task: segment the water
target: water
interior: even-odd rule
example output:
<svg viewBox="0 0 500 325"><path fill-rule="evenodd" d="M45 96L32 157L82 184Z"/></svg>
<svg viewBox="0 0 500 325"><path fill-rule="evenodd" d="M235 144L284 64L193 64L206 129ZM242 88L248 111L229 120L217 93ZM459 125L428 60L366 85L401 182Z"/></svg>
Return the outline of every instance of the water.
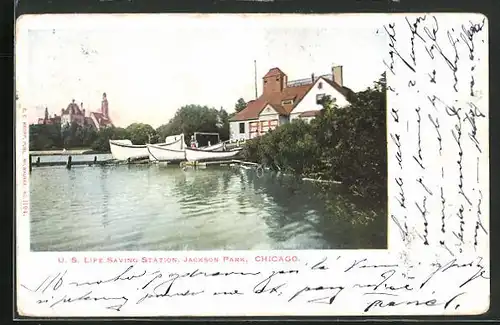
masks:
<svg viewBox="0 0 500 325"><path fill-rule="evenodd" d="M353 224L343 208L339 208L336 214L325 208L325 202L321 199L317 188L309 183L299 183L292 179L267 172L261 177L257 177L255 171L231 167L210 167L206 169L188 169L184 171L177 166L145 165L121 165L117 166L79 166L68 170L63 167L44 167L34 168L30 177L31 221L31 249L35 251L180 250L251 249L322 249L345 248L386 248L385 226L362 226ZM349 205L357 214L372 213L371 208L363 207L347 196L348 202L339 202L339 207ZM379 220L386 220L386 215L378 215Z"/></svg>

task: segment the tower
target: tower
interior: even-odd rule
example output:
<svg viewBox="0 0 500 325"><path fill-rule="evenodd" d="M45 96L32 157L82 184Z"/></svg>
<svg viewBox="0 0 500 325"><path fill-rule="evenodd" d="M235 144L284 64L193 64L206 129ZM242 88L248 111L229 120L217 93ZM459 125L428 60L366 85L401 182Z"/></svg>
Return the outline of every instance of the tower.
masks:
<svg viewBox="0 0 500 325"><path fill-rule="evenodd" d="M49 119L49 116L48 109L46 106L45 110L45 114L44 119L46 123Z"/></svg>
<svg viewBox="0 0 500 325"><path fill-rule="evenodd" d="M108 102L107 98L106 93L103 93L103 97L101 105L101 112L104 116L109 118Z"/></svg>
<svg viewBox="0 0 500 325"><path fill-rule="evenodd" d="M268 72L263 78L263 91L264 95L269 95L273 93L281 93L286 86L287 80L287 75L278 68L271 68Z"/></svg>

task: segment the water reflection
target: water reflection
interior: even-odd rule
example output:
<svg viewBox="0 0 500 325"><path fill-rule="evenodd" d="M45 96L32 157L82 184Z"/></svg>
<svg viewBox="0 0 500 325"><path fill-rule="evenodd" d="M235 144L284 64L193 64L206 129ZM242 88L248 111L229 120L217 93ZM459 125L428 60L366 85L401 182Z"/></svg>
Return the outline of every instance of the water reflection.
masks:
<svg viewBox="0 0 500 325"><path fill-rule="evenodd" d="M83 167L68 170L61 168L37 168L31 175L31 237L33 250L170 250L255 249L386 248L386 212L358 201L340 188L333 188L327 195L316 186L310 183L299 182L292 178L268 173L259 178L254 171L228 167L199 170L191 169L183 170L177 166L147 165L129 166Z"/></svg>

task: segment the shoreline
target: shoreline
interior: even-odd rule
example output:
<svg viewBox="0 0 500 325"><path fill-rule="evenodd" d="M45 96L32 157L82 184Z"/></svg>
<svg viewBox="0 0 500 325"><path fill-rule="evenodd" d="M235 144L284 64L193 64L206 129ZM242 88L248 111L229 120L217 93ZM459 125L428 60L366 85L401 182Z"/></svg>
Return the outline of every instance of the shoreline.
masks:
<svg viewBox="0 0 500 325"><path fill-rule="evenodd" d="M91 149L73 149L62 151L64 150L59 149L57 150L51 150L33 151L29 151L29 154L33 156L61 156L76 155L97 154L110 154L107 152L103 152L95 151Z"/></svg>

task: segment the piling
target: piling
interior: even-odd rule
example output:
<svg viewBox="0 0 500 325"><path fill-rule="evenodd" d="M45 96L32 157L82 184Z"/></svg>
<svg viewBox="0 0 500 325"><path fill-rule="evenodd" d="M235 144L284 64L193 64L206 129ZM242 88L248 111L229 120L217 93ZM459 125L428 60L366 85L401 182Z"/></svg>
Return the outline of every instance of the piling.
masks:
<svg viewBox="0 0 500 325"><path fill-rule="evenodd" d="M40 165L40 157L37 157L36 163L36 167L39 167Z"/></svg>
<svg viewBox="0 0 500 325"><path fill-rule="evenodd" d="M32 170L32 156L30 153L29 158L29 172L33 171Z"/></svg>
<svg viewBox="0 0 500 325"><path fill-rule="evenodd" d="M97 156L94 156L93 164L95 164L93 165L97 164Z"/></svg>
<svg viewBox="0 0 500 325"><path fill-rule="evenodd" d="M66 166L67 169L71 169L72 161L72 156L70 155L69 154Z"/></svg>

